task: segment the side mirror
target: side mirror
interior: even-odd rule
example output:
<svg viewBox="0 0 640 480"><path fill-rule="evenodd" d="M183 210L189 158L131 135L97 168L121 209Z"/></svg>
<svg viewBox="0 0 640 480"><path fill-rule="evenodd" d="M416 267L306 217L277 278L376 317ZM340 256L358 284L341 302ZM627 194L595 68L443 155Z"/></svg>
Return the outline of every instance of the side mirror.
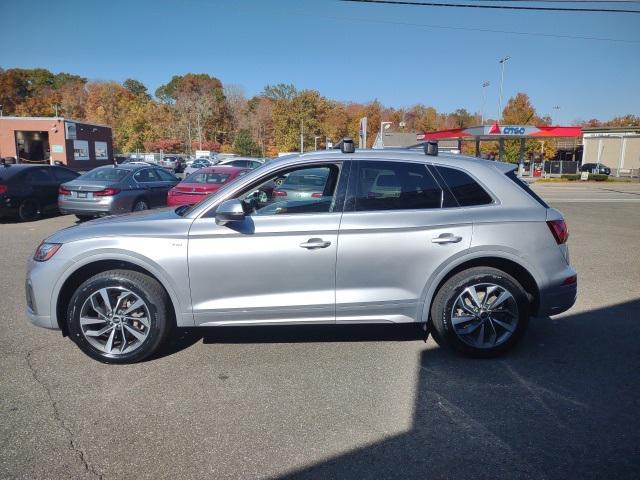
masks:
<svg viewBox="0 0 640 480"><path fill-rule="evenodd" d="M224 225L229 222L235 222L244 220L245 216L243 205L238 199L231 199L221 203L217 208L215 218L216 224L220 225Z"/></svg>

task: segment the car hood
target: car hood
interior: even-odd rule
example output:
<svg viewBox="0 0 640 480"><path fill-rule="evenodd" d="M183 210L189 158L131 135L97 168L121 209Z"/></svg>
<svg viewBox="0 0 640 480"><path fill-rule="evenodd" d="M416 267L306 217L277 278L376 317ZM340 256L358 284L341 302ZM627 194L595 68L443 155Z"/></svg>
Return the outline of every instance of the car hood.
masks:
<svg viewBox="0 0 640 480"><path fill-rule="evenodd" d="M66 243L79 240L100 237L128 236L155 237L179 237L186 236L193 219L182 217L175 213L175 208L165 208L105 217L85 222L66 228L55 233L46 239L47 242L56 243Z"/></svg>

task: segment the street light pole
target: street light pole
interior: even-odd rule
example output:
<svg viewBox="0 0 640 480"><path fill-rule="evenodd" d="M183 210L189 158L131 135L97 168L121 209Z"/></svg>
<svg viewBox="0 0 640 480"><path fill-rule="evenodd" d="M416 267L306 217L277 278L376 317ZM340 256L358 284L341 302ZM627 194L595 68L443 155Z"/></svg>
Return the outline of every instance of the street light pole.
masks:
<svg viewBox="0 0 640 480"><path fill-rule="evenodd" d="M314 151L317 151L317 142L318 138L321 138L321 136L314 136Z"/></svg>
<svg viewBox="0 0 640 480"><path fill-rule="evenodd" d="M484 113L486 97L486 87L490 86L490 81L486 81L482 83L482 94L481 115L481 125L484 125Z"/></svg>
<svg viewBox="0 0 640 480"><path fill-rule="evenodd" d="M300 136L300 152L303 153L304 153L304 132L303 119L301 119Z"/></svg>
<svg viewBox="0 0 640 480"><path fill-rule="evenodd" d="M558 113L558 117L556 119L556 125L558 125L560 124L559 119L559 114L560 106L556 105L557 106L553 106L552 109L557 111ZM553 118L552 121L553 123Z"/></svg>
<svg viewBox="0 0 640 480"><path fill-rule="evenodd" d="M503 90L504 74L505 66L506 62L510 59L510 56L505 56L498 61L501 65L501 76L499 96L499 104L498 119L502 119L502 100Z"/></svg>

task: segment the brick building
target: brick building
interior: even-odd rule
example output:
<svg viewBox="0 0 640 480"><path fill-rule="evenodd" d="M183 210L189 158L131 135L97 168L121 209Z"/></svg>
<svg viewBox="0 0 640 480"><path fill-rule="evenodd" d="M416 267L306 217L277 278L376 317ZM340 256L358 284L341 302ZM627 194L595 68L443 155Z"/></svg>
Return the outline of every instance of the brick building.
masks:
<svg viewBox="0 0 640 480"><path fill-rule="evenodd" d="M86 171L99 166L113 163L113 157L112 132L110 127L57 117L0 117L0 157L16 159L17 163L48 163L58 162L75 170Z"/></svg>

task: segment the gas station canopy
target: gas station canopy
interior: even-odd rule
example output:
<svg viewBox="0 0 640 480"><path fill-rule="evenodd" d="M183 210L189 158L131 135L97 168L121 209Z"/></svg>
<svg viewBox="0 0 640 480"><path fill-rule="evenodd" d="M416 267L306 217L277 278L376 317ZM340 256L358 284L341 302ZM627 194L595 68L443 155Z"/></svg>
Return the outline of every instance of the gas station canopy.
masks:
<svg viewBox="0 0 640 480"><path fill-rule="evenodd" d="M480 141L484 141L495 140L499 141L499 160L503 160L504 150L504 139L521 139L520 160L522 162L524 158L524 141L530 138L535 139L554 138L561 137L578 138L582 136L582 128L575 126L541 126L519 125L499 125L497 122L491 125L487 125L430 132L416 135L418 141L459 140L459 142L471 140L474 140L476 144L476 156L480 157Z"/></svg>

